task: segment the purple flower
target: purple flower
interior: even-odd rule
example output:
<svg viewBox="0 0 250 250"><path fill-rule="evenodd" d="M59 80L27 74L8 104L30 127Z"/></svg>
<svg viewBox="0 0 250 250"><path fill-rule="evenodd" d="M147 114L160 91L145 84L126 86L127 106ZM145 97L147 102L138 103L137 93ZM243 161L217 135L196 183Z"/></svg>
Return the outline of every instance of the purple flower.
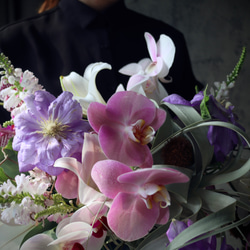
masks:
<svg viewBox="0 0 250 250"><path fill-rule="evenodd" d="M190 220L186 221L188 222L186 223L182 221L173 220L170 225L168 230L167 230L166 234L169 240L169 242L172 242L174 239L176 237L183 231L191 225L192 225L192 221ZM215 236L211 236L213 237L206 238L199 241L193 243L182 248L179 249L181 250L198 250L202 249L211 250L216 250L216 238ZM225 239L222 243L221 248L221 250L233 250L233 248L229 245L227 245Z"/></svg>
<svg viewBox="0 0 250 250"><path fill-rule="evenodd" d="M225 160L225 158L235 147L238 143L238 138L237 134L233 131L227 128L216 126L210 126L208 132L207 137L210 143L210 144L214 146L214 153L216 160L221 162ZM207 106L212 119L230 123L235 125L244 130L244 128L240 126L237 122L237 118L233 112L233 106L230 106L227 108L217 101L213 95L209 95L209 99L207 103ZM186 100L180 96L176 94L171 95L163 99L163 101L178 105L192 106L193 107L200 112L200 105L204 97L203 92L198 92L190 102Z"/></svg>
<svg viewBox="0 0 250 250"><path fill-rule="evenodd" d="M210 143L210 144L214 146L214 151L216 159L216 160L221 162L225 160L226 155L229 153L235 148L238 143L238 138L237 133L229 129L217 126L210 126L208 132L208 139ZM237 122L237 118L233 112L233 106L229 106L228 108L223 107L212 95L209 97L208 108L212 117L213 118L222 121L231 123L240 128L244 130L244 128L240 126Z"/></svg>
<svg viewBox="0 0 250 250"><path fill-rule="evenodd" d="M14 118L14 121L16 132L13 142L13 149L18 151L18 159L20 172L31 170L35 167L37 167L51 175L57 175L61 173L63 169L53 167L54 162L58 158L81 154L84 135L84 132L89 129L89 124L82 120L82 110L80 104L76 101L72 99L73 95L69 92L64 92L57 98L45 91L38 91L33 95L28 95L25 99L27 110L21 113Z"/></svg>

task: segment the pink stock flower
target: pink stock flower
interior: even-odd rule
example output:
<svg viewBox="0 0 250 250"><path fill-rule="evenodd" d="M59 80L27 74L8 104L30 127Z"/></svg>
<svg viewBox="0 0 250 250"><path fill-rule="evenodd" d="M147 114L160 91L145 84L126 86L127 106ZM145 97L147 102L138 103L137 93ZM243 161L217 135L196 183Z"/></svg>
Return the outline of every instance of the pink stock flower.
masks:
<svg viewBox="0 0 250 250"><path fill-rule="evenodd" d="M92 177L98 186L101 192L109 198L113 200L112 204L107 216L109 226L118 237L126 241L133 241L145 236L152 229L155 224L166 224L169 218L169 213L170 197L165 185L175 183L187 182L189 180L187 176L176 170L168 168L163 168L159 169L153 168L141 169L134 171L129 167L117 161L111 160L103 160L105 161L100 161L95 164L92 171Z"/></svg>
<svg viewBox="0 0 250 250"><path fill-rule="evenodd" d="M154 103L144 96L131 91L122 91L114 94L109 100L106 105L99 103L91 103L88 109L88 119L91 126L99 135L99 140L103 151L108 158L116 160L130 166L151 167L153 162L150 150L147 144L151 142L154 137L155 131L164 123L166 116L166 112L163 110L155 107Z"/></svg>
<svg viewBox="0 0 250 250"><path fill-rule="evenodd" d="M13 137L14 137L15 133L14 127L13 125L11 126L4 127L4 128L0 126L0 147L4 147L8 144L8 140Z"/></svg>
<svg viewBox="0 0 250 250"><path fill-rule="evenodd" d="M71 170L64 174L67 178L60 178L56 181L56 185L57 191L61 193L65 197L71 197L77 194L79 199L82 204L87 204L92 201L101 199L105 201L105 196L99 192L97 187L91 176L92 166L98 161L106 159L106 157L102 151L99 144L98 137L96 134L84 133L84 142L82 152L82 163L78 162L75 158L67 157L59 159L55 162L54 167L63 168L69 170ZM72 180L70 177L72 175L77 175L77 182L74 177ZM64 186L70 187L70 191Z"/></svg>

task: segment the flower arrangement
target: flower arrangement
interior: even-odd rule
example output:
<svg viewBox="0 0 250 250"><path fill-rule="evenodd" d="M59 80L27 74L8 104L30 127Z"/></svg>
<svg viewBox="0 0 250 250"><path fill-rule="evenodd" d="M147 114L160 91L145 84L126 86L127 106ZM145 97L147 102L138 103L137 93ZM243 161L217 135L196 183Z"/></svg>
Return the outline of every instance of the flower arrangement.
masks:
<svg viewBox="0 0 250 250"><path fill-rule="evenodd" d="M123 67L119 72L130 76L126 89L121 84L106 103L96 88L95 79L100 70L112 68L109 64L100 62L89 65L86 69L83 77L74 72L60 79L63 92L57 98L47 92L31 72L15 68L5 55L1 54L0 59L1 74L0 97L4 107L11 113L11 120L4 123L0 130L1 159L0 180L1 222L11 225L32 225L31 229L24 238L20 246L21 250L38 249L157 249L233 249L227 241L228 232L245 227L250 223L249 180L250 160L241 156L250 147L250 139L238 122L229 99L229 90L233 87L245 56L245 47L236 66L225 82L215 84L215 89L211 89L209 94L207 89L197 93L192 100L188 101L176 94L168 95L162 84L170 84L165 79L174 60L175 47L171 39L165 35L161 35L157 43L150 33L145 33L145 38L150 57ZM242 246L249 246L249 236L242 233L240 238Z"/></svg>

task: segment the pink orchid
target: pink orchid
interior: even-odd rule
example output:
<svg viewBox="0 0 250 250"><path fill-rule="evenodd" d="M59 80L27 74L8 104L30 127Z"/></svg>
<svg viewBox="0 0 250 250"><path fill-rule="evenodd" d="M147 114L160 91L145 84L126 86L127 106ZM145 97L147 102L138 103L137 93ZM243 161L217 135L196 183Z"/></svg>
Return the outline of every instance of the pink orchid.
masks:
<svg viewBox="0 0 250 250"><path fill-rule="evenodd" d="M154 137L155 132L163 123L166 117L166 113L163 109L156 108L153 102L144 96L131 91L122 91L116 93L108 100L107 105L95 102L96 103L91 103L88 109L88 119L91 126L99 135L99 140L103 151L108 158L120 161L129 166L151 167L153 162L150 150L147 144L151 142Z"/></svg>
<svg viewBox="0 0 250 250"><path fill-rule="evenodd" d="M152 229L155 224L164 224L168 222L169 214L170 197L165 185L175 183L187 182L189 179L186 175L176 170L168 168L155 168L139 169L133 172L131 168L117 161L111 160L103 160L105 161L100 161L95 164L92 171L92 177L98 186L101 192L113 201L107 216L108 224L111 230L121 239L127 241L132 241L144 237Z"/></svg>
<svg viewBox="0 0 250 250"><path fill-rule="evenodd" d="M144 91L145 95L149 98L154 99L158 103L165 97L168 95L165 89L161 83L158 78L165 83L169 82L168 80L164 79L168 74L173 62L175 53L175 46L173 42L169 37L165 35L161 35L157 43L152 35L146 32L145 34L145 38L150 57L141 60L137 63L132 63L125 66L119 70L120 73L131 76L127 85L127 90L131 90L136 92L141 91L141 87Z"/></svg>
<svg viewBox="0 0 250 250"><path fill-rule="evenodd" d="M76 183L75 179L69 179L65 180L64 178L59 179L57 184L59 188L60 193L65 197L75 194L76 189L77 190L79 199L82 204L87 204L95 200L100 200L98 199L104 200L105 196L99 192L97 187L91 176L91 171L94 164L98 161L102 160L107 159L101 149L99 143L97 134L84 133L84 141L82 153L82 163L78 162L77 159L70 157L60 158L55 162L54 167L64 168L71 171L78 177L78 181ZM69 185L69 182L71 187L72 193L69 193L64 187Z"/></svg>

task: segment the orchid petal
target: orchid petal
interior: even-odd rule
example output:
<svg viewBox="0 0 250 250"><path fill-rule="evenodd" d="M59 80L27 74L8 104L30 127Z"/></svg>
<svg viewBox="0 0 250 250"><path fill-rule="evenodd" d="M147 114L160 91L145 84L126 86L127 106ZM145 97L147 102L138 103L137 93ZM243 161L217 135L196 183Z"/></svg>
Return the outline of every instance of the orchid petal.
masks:
<svg viewBox="0 0 250 250"><path fill-rule="evenodd" d="M57 235L57 239L51 242L49 245L54 245L58 244L63 243L74 241L79 241L80 243L86 241L91 235L92 231L92 227L88 224L84 222L78 221L79 222L74 222L67 225L63 227Z"/></svg>
<svg viewBox="0 0 250 250"><path fill-rule="evenodd" d="M100 161L95 164L92 170L92 177L94 181L95 181L101 192L107 196L109 198L113 199L119 192L124 191L128 191L130 192L135 188L134 185L127 186L122 184L117 181L118 176L125 173L132 172L132 170L127 166L117 161L109 160L103 160L105 161Z"/></svg>
<svg viewBox="0 0 250 250"><path fill-rule="evenodd" d="M186 182L190 179L188 177L179 171L169 168L163 168L155 169L150 168L148 169L141 169L138 171L131 172L122 174L118 177L118 181L121 183L125 183L141 185L144 183L154 183L158 185L165 185L173 183L177 183Z"/></svg>
<svg viewBox="0 0 250 250"><path fill-rule="evenodd" d="M143 70L141 66L142 65L140 65L136 63L131 63L123 67L119 70L119 73L123 73L122 74L131 76L138 73Z"/></svg>
<svg viewBox="0 0 250 250"><path fill-rule="evenodd" d="M165 64L168 69L169 70L173 63L174 58L175 54L175 46L171 38L167 36L162 34L160 37L160 38L157 43L157 47L158 55L159 56L162 58Z"/></svg>
<svg viewBox="0 0 250 250"><path fill-rule="evenodd" d="M140 142L131 140L131 133L134 125L137 121L142 120L145 122L145 128L151 126L156 131L161 124L165 121L166 116L166 112L155 107L154 103L144 96L131 91L116 92L109 100L106 106L99 103L91 103L88 110L88 115L89 121L92 127L99 135L100 144L105 154L108 158L120 161L129 166L139 166L142 164L149 167L152 163L152 156L148 147ZM150 160L146 163L145 159ZM143 135L140 130L140 135Z"/></svg>
<svg viewBox="0 0 250 250"><path fill-rule="evenodd" d="M153 62L148 58L143 58L145 59L141 59L138 63L141 67L144 71L148 66L149 65Z"/></svg>
<svg viewBox="0 0 250 250"><path fill-rule="evenodd" d="M108 208L104 203L105 202L95 201L91 203L89 204L91 205L87 205L81 208L75 212L74 213L70 218L70 222L72 223L73 222L82 221L93 225L97 219L102 217L103 216L107 214Z"/></svg>
<svg viewBox="0 0 250 250"><path fill-rule="evenodd" d="M133 194L123 193L119 193L115 198L109 211L108 216L108 225L120 239L127 241L132 241L143 237L148 234L148 233L154 226L159 215L159 211L158 207L154 204L154 205L151 209L147 209L142 199L137 196Z"/></svg>
<svg viewBox="0 0 250 250"><path fill-rule="evenodd" d="M78 189L78 193L79 199L82 204L87 204L94 200L105 199L105 197L100 193L93 188L89 186L85 183L81 177L80 172L81 167L82 169L82 165L74 158L66 157L68 158L61 158L56 161L54 165L54 167L66 168L74 172L78 177L79 182Z"/></svg>
<svg viewBox="0 0 250 250"><path fill-rule="evenodd" d="M157 49L156 42L154 38L150 33L147 32L144 34L148 50L149 53L152 61L155 62L157 61Z"/></svg>
<svg viewBox="0 0 250 250"><path fill-rule="evenodd" d="M131 76L127 84L127 89L128 91L133 90L134 92L134 87L139 86L137 85L141 85L148 80L149 77L145 75L143 75L137 74L139 75L135 75Z"/></svg>
<svg viewBox="0 0 250 250"><path fill-rule="evenodd" d="M49 245L53 240L51 237L45 234L38 234L34 236L28 239L28 240L24 242L20 249L21 250L35 250L33 249L40 250L45 250L43 249L52 250L60 250L60 246L55 246Z"/></svg>
<svg viewBox="0 0 250 250"><path fill-rule="evenodd" d="M71 171L63 171L62 173L58 175L56 180L55 187L58 193L62 194L62 196L68 199L72 199L77 198L78 194L78 177ZM64 187L67 186L67 188Z"/></svg>
<svg viewBox="0 0 250 250"><path fill-rule="evenodd" d="M84 141L82 153L82 163L84 167L83 167L79 169L79 173L83 181L88 185L96 189L97 189L97 187L94 181L92 180L91 173L93 167L96 162L107 159L100 146L99 141L98 135L96 134L85 133L84 136Z"/></svg>

